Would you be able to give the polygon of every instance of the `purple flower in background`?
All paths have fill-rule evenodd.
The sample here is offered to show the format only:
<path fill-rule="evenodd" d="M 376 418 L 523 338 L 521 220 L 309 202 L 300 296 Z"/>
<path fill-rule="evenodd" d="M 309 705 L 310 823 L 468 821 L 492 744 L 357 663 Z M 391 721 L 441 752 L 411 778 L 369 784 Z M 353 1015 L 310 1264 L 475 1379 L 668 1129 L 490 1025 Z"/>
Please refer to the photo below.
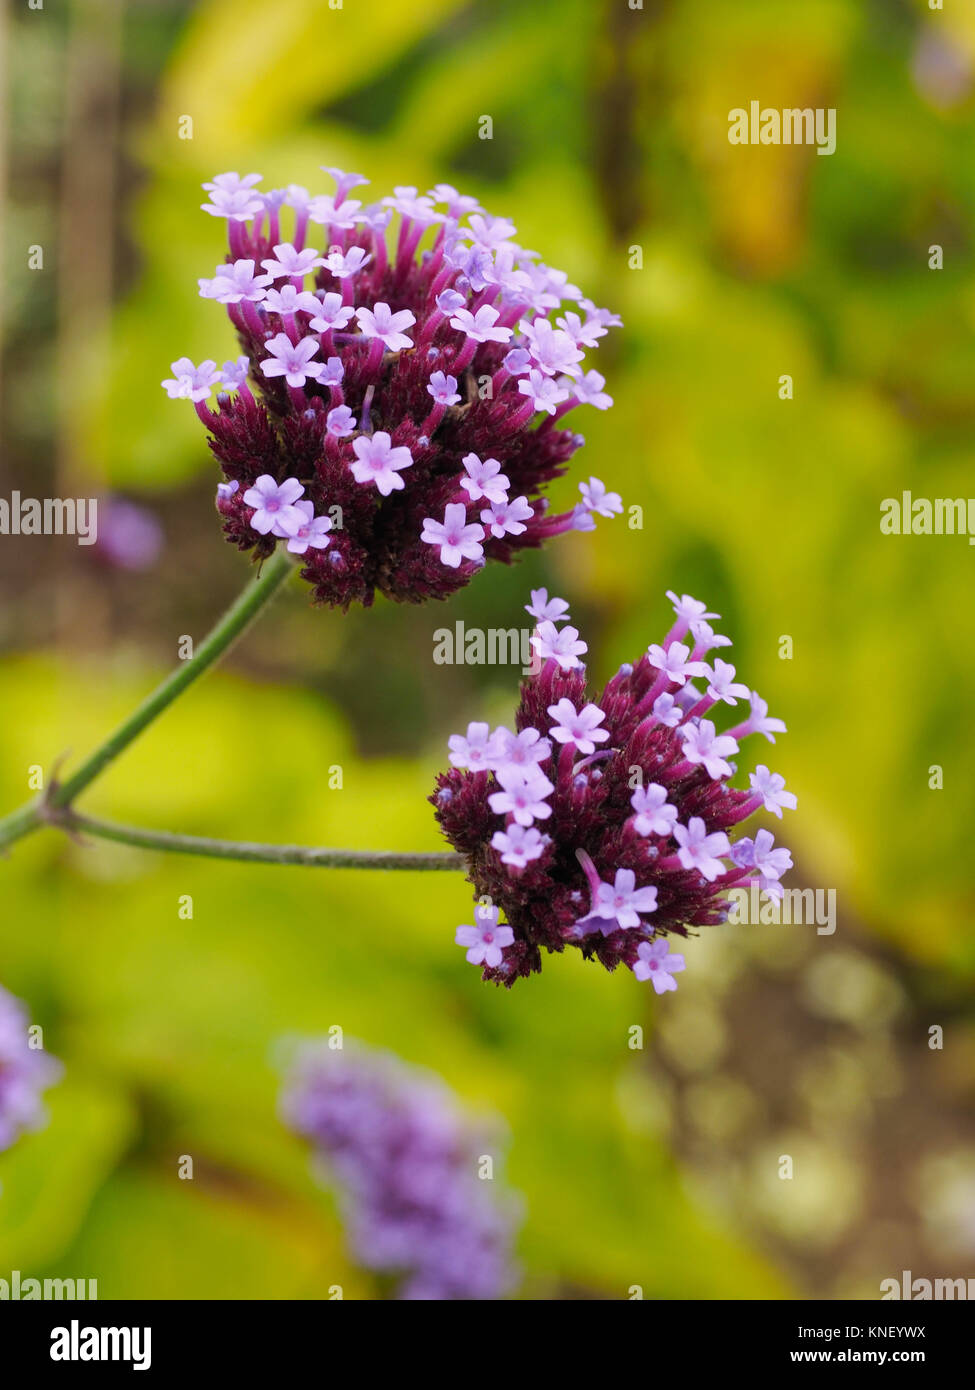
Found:
<path fill-rule="evenodd" d="M 777 814 L 796 803 L 781 779 L 761 764 L 746 791 L 730 785 L 735 769 L 724 759 L 748 733 L 768 733 L 766 703 L 752 693 L 752 717 L 731 734 L 719 732 L 699 710 L 721 711 L 725 704 L 695 692 L 687 677 L 700 676 L 730 694 L 731 671 L 720 662 L 717 674 L 678 638 L 706 617 L 703 603 L 673 594 L 676 621 L 662 645 L 652 644 L 637 662 L 620 667 L 597 699 L 589 699 L 577 630 L 541 620 L 534 644 L 543 664 L 523 684 L 513 726 L 517 733 L 472 723 L 466 740 L 450 739 L 452 769 L 440 775 L 432 800 L 443 834 L 464 860 L 479 903 L 491 904 L 493 944 L 505 923 L 514 939 L 500 948 L 500 964 L 482 957 L 483 979 L 506 985 L 541 968 L 542 954 L 572 947 L 611 970 L 623 964 L 660 992 L 674 989 L 684 958 L 670 954 L 668 939 L 726 921 L 729 889 L 756 885 L 773 894 L 792 860 L 766 830 L 733 842 L 732 829 L 763 807 Z M 535 590 L 529 612 L 564 614 L 560 601 Z M 513 762 L 515 738 L 523 756 Z"/>
<path fill-rule="evenodd" d="M 495 1176 L 501 1160 L 495 1127 L 475 1127 L 461 1112 L 453 1095 L 437 1076 L 405 1065 L 394 1056 L 356 1046 L 333 1051 L 325 1044 L 308 1044 L 299 1050 L 282 1091 L 281 1110 L 285 1123 L 313 1144 L 326 1179 L 339 1190 L 341 1212 L 351 1253 L 362 1266 L 394 1279 L 400 1299 L 448 1301 L 500 1299 L 513 1290 L 517 1277 L 511 1257 L 518 1205 L 504 1188 L 498 1195 L 496 1178 L 481 1179 L 485 1158 L 492 1158 Z"/>
<path fill-rule="evenodd" d="M 0 1153 L 9 1148 L 23 1132 L 40 1128 L 45 1122 L 45 1111 L 40 1098 L 43 1091 L 58 1080 L 62 1071 L 61 1064 L 33 1043 L 29 1015 L 20 1001 L 0 985 Z"/>
<path fill-rule="evenodd" d="M 213 278 L 200 281 L 203 296 L 224 303 L 242 354 L 219 372 L 214 362 L 177 361 L 164 387 L 172 397 L 193 400 L 225 481 L 240 487 L 217 498 L 226 538 L 259 560 L 268 556 L 283 533 L 256 525 L 246 498 L 261 477 L 298 479 L 316 517 L 342 511 L 327 548 L 307 547 L 301 572 L 318 601 L 330 605 L 371 604 L 377 591 L 407 603 L 447 597 L 468 583 L 487 560 L 506 562 L 571 530 L 593 528 L 593 514 L 618 515 L 617 496 L 605 490 L 561 514 L 548 513 L 543 494 L 584 441 L 576 431 L 562 428 L 565 414 L 589 403 L 602 410 L 611 403 L 586 356 L 618 318 L 586 301 L 567 277 L 515 242 L 516 228 L 443 183 L 426 193 L 407 186 L 371 206 L 347 195 L 362 178 L 331 169 L 336 193 L 316 196 L 296 185 L 262 194 L 259 175 L 221 174 L 206 184 L 205 211 L 226 221 L 230 253 Z M 404 475 L 393 465 L 363 479 L 363 450 L 379 437 L 388 439 L 391 457 L 412 460 Z"/>
<path fill-rule="evenodd" d="M 114 496 L 100 499 L 98 507 L 98 523 L 95 553 L 109 564 L 125 570 L 136 571 L 150 568 L 156 561 L 162 551 L 165 539 L 163 529 L 155 514 L 144 506 L 124 498 Z"/>

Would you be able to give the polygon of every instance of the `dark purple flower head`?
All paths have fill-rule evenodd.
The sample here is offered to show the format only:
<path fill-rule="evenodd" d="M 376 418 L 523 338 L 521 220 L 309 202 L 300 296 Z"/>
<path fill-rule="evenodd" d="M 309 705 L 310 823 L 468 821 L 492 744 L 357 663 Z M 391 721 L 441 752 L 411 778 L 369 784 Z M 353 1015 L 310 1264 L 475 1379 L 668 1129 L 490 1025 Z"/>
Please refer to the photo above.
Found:
<path fill-rule="evenodd" d="M 0 986 L 0 1152 L 10 1147 L 23 1132 L 39 1128 L 44 1123 L 45 1111 L 40 1099 L 42 1091 L 54 1083 L 61 1074 L 61 1065 L 40 1048 L 32 1046 L 29 1017 L 21 1002 Z"/>
<path fill-rule="evenodd" d="M 751 776 L 750 791 L 731 787 L 740 739 L 757 732 L 772 740 L 785 724 L 767 716 L 767 704 L 735 679 L 735 668 L 719 658 L 703 659 L 730 642 L 712 630 L 703 603 L 670 593 L 677 619 L 661 645 L 652 644 L 636 664 L 621 667 L 596 702 L 589 699 L 580 654 L 588 649 L 568 620 L 567 604 L 536 590 L 526 610 L 540 620 L 532 641 L 538 670 L 523 683 L 513 731 L 476 722 L 449 741 L 452 770 L 440 775 L 432 801 L 445 837 L 465 858 L 478 897 L 474 923 L 456 930 L 470 962 L 483 966 L 483 978 L 509 986 L 519 977 L 541 969 L 541 949 L 557 953 L 572 945 L 611 970 L 623 963 L 660 993 L 677 987 L 672 975 L 684 969 L 683 956 L 670 953 L 668 937 L 725 920 L 728 888 L 756 885 L 773 897 L 781 896 L 779 880 L 792 861 L 764 828 L 752 839 L 729 840 L 729 831 L 762 807 L 777 815 L 797 802 L 780 777 L 761 764 Z M 747 700 L 751 712 L 724 733 L 715 728 L 719 710 Z"/>
<path fill-rule="evenodd" d="M 372 207 L 348 196 L 359 177 L 334 170 L 335 195 L 312 197 L 298 186 L 262 195 L 258 175 L 223 174 L 207 185 L 206 211 L 228 221 L 230 253 L 211 279 L 200 279 L 200 294 L 226 305 L 242 355 L 224 364 L 177 359 L 164 386 L 170 397 L 193 400 L 224 475 L 217 502 L 227 539 L 261 559 L 282 539 L 303 558 L 303 575 L 322 604 L 371 603 L 376 589 L 399 602 L 443 598 L 465 585 L 488 559 L 510 562 L 517 551 L 622 510 L 619 498 L 591 479 L 575 509 L 549 516 L 543 489 L 564 472 L 582 437 L 560 426 L 564 415 L 580 403 L 608 409 L 603 379 L 583 358 L 620 319 L 583 298 L 580 291 L 511 240 L 516 229 L 443 184 L 424 196 L 404 186 Z M 265 529 L 253 522 L 263 490 L 286 483 L 308 511 L 298 551 L 294 510 Z M 281 228 L 282 207 L 288 210 L 291 241 Z M 206 403 L 216 387 L 217 411 Z"/>
<path fill-rule="evenodd" d="M 396 1278 L 401 1299 L 497 1299 L 512 1289 L 516 1277 L 510 1256 L 516 1209 L 509 1193 L 502 1199 L 491 1192 L 493 1180 L 483 1176 L 485 1157 L 490 1157 L 496 1171 L 497 1136 L 474 1130 L 439 1077 L 406 1066 L 392 1055 L 363 1049 L 332 1050 L 323 1042 L 299 1050 L 281 1098 L 284 1122 L 315 1144 L 328 1176 L 339 1188 L 344 1219 L 354 1257 L 364 1266 Z"/>

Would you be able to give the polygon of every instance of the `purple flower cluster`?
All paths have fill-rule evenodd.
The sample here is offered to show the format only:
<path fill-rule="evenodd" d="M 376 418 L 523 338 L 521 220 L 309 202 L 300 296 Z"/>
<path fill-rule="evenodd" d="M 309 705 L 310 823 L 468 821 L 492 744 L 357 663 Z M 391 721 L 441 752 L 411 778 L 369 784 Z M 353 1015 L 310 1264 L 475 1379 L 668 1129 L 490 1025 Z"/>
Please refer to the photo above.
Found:
<path fill-rule="evenodd" d="M 489 1137 L 470 1128 L 444 1084 L 432 1074 L 410 1068 L 391 1055 L 359 1048 L 334 1051 L 318 1043 L 305 1046 L 296 1057 L 281 1099 L 284 1122 L 314 1143 L 328 1174 L 339 1186 L 344 1221 L 354 1257 L 365 1267 L 395 1278 L 399 1298 L 418 1300 L 498 1299 L 511 1291 L 516 1278 L 511 1256 L 516 1203 L 490 1195 L 490 1180 L 478 1176 Z"/>
<path fill-rule="evenodd" d="M 205 212 L 228 220 L 230 255 L 199 291 L 227 307 L 242 353 L 222 366 L 179 358 L 163 386 L 172 398 L 191 399 L 210 434 L 210 446 L 225 474 L 216 499 L 228 540 L 263 559 L 280 539 L 303 560 L 302 575 L 326 605 L 370 604 L 377 589 L 394 600 L 418 602 L 456 592 L 489 558 L 510 562 L 517 551 L 572 529 L 592 530 L 595 517 L 623 509 L 596 479 L 582 487 L 582 501 L 564 514 L 549 515 L 542 488 L 564 472 L 582 438 L 559 423 L 579 403 L 609 408 L 604 379 L 583 360 L 618 319 L 513 241 L 516 228 L 445 184 L 424 195 L 407 186 L 369 207 L 348 194 L 365 179 L 330 168 L 336 193 L 316 196 L 296 185 L 262 194 L 259 175 L 222 174 L 206 185 Z M 291 241 L 282 232 L 282 210 L 288 209 Z M 217 412 L 206 403 L 218 387 Z M 399 218 L 395 244 L 389 228 Z"/>
<path fill-rule="evenodd" d="M 566 602 L 538 589 L 526 609 L 538 622 L 532 641 L 538 670 L 523 683 L 513 731 L 476 722 L 449 740 L 451 771 L 441 774 L 432 798 L 438 821 L 450 844 L 465 857 L 478 898 L 474 924 L 459 927 L 455 938 L 486 979 L 507 985 L 541 968 L 541 948 L 556 953 L 571 945 L 611 970 L 623 963 L 660 993 L 674 989 L 685 959 L 670 951 L 670 936 L 726 920 L 728 888 L 756 884 L 772 897 L 781 897 L 780 879 L 793 862 L 766 829 L 732 842 L 728 832 L 761 808 L 779 816 L 797 803 L 781 776 L 759 764 L 746 791 L 731 786 L 740 739 L 760 733 L 772 743 L 785 728 L 758 695 L 736 680 L 735 668 L 720 658 L 703 659 L 731 642 L 710 626 L 718 616 L 690 596 L 669 593 L 677 618 L 661 645 L 652 644 L 636 663 L 619 668 L 597 701 L 589 700 L 581 654 L 588 649 L 569 620 Z M 750 712 L 722 733 L 714 723 L 717 710 L 747 700 Z"/>
<path fill-rule="evenodd" d="M 0 1152 L 10 1147 L 23 1132 L 39 1128 L 44 1122 L 45 1112 L 40 1098 L 42 1091 L 54 1083 L 61 1074 L 61 1065 L 41 1049 L 32 1047 L 29 1030 L 29 1016 L 20 1001 L 0 986 Z"/>

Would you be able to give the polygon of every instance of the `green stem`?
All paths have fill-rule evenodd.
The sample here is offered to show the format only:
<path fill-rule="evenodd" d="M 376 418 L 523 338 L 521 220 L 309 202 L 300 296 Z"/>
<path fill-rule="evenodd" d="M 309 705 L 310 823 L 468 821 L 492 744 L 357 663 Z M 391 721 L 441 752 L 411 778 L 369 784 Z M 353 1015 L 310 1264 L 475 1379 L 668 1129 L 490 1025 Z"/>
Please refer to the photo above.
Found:
<path fill-rule="evenodd" d="M 246 862 L 316 867 L 416 870 L 464 870 L 466 861 L 453 851 L 424 853 L 337 849 L 223 840 L 147 829 L 114 823 L 65 810 L 56 819 L 56 824 L 67 831 L 86 834 L 140 848 Z"/>
<path fill-rule="evenodd" d="M 59 815 L 86 788 L 190 685 L 223 656 L 293 572 L 293 564 L 282 546 L 265 563 L 259 575 L 240 595 L 195 650 L 194 654 L 170 674 L 102 744 L 63 782 L 53 782 L 44 795 L 0 820 L 0 850 L 47 823 L 59 823 Z"/>

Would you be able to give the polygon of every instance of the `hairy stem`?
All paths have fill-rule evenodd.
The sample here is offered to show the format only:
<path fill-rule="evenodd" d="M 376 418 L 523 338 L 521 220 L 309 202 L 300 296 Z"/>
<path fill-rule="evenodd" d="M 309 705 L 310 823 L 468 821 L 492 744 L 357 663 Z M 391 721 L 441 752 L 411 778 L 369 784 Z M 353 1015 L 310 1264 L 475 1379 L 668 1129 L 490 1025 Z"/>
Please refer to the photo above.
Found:
<path fill-rule="evenodd" d="M 115 823 L 65 810 L 56 818 L 56 823 L 66 830 L 151 850 L 246 862 L 315 867 L 420 870 L 427 871 L 462 870 L 466 867 L 463 857 L 452 851 L 427 853 L 339 849 L 225 840 L 148 829 Z"/>
<path fill-rule="evenodd" d="M 293 565 L 284 549 L 280 547 L 264 564 L 258 577 L 250 583 L 196 648 L 193 656 L 182 663 L 151 693 L 115 731 L 98 746 L 72 775 L 62 782 L 53 781 L 42 796 L 0 820 L 0 850 L 47 823 L 60 823 L 64 810 L 181 694 L 225 654 L 293 572 Z"/>

